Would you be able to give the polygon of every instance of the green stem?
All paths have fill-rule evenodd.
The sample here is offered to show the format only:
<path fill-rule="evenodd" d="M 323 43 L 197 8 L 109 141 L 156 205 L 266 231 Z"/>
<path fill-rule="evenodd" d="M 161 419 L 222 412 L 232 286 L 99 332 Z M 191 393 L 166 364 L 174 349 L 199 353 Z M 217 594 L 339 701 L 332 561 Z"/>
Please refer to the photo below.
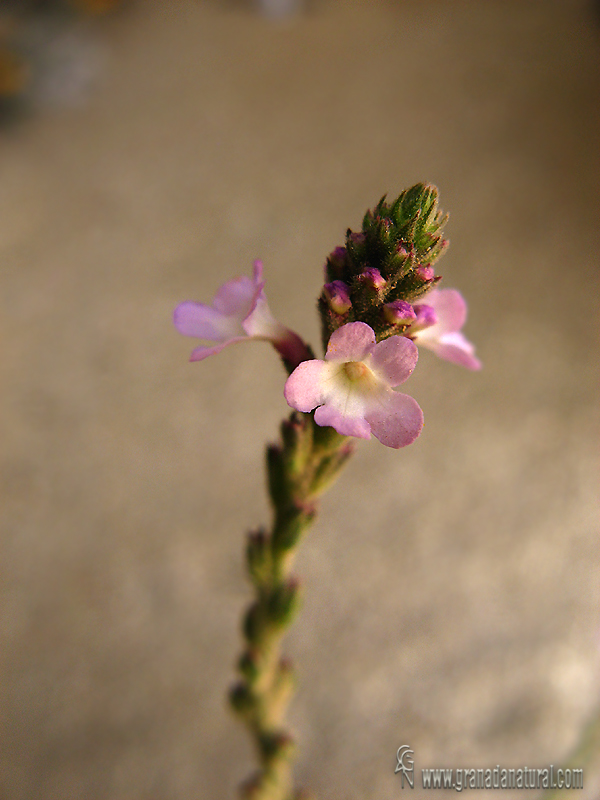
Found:
<path fill-rule="evenodd" d="M 294 743 L 284 724 L 284 717 L 294 689 L 294 675 L 289 661 L 281 657 L 281 640 L 293 621 L 299 604 L 299 583 L 290 573 L 301 537 L 316 516 L 316 500 L 333 482 L 353 451 L 353 443 L 333 429 L 317 426 L 312 415 L 295 412 L 281 426 L 282 442 L 267 448 L 268 487 L 273 510 L 273 520 L 270 532 L 260 529 L 249 534 L 246 551 L 246 567 L 256 594 L 243 620 L 244 649 L 237 665 L 241 678 L 230 691 L 230 700 L 234 709 L 245 722 L 257 747 L 260 769 L 242 788 L 242 797 L 253 800 L 291 800 L 295 797 L 291 771 Z"/>

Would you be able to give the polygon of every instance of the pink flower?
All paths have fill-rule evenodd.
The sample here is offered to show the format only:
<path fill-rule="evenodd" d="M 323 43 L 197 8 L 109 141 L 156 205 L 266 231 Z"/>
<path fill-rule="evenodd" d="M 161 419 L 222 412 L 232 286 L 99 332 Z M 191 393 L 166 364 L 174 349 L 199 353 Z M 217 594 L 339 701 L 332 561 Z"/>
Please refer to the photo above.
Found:
<path fill-rule="evenodd" d="M 474 347 L 460 331 L 466 321 L 467 311 L 466 303 L 459 291 L 452 289 L 433 289 L 426 296 L 427 303 L 413 306 L 417 318 L 408 330 L 407 335 L 419 345 L 432 350 L 438 357 L 473 370 L 481 369 L 481 362 L 474 356 Z"/>
<path fill-rule="evenodd" d="M 301 363 L 287 380 L 284 391 L 285 398 L 290 406 L 302 412 L 308 412 L 315 408 L 315 422 L 322 426 L 333 426 L 340 434 L 369 439 L 371 433 L 385 445 L 394 448 L 400 448 L 413 442 L 419 436 L 423 423 L 423 414 L 418 404 L 412 397 L 393 391 L 393 387 L 400 385 L 410 376 L 417 362 L 418 352 L 415 344 L 405 337 L 394 336 L 376 344 L 374 331 L 364 322 L 353 322 L 340 327 L 330 337 L 325 360 L 311 360 Z"/>
<path fill-rule="evenodd" d="M 200 345 L 191 352 L 190 361 L 198 361 L 219 352 L 229 345 L 250 339 L 270 340 L 291 370 L 305 359 L 310 358 L 311 353 L 299 336 L 282 325 L 272 316 L 266 300 L 262 275 L 262 262 L 257 260 L 253 264 L 253 278 L 242 276 L 226 282 L 218 291 L 211 305 L 190 301 L 182 302 L 175 310 L 173 320 L 176 328 L 181 334 L 217 343 L 213 346 Z"/>

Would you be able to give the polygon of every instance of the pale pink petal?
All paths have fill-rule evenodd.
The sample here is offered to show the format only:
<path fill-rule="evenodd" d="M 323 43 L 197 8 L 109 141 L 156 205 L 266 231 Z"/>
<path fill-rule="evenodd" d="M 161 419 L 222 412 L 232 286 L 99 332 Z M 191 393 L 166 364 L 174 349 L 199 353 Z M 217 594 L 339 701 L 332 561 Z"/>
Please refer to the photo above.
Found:
<path fill-rule="evenodd" d="M 375 335 L 373 329 L 363 322 L 353 322 L 344 325 L 336 330 L 330 337 L 325 358 L 334 361 L 360 361 L 364 358 L 375 343 Z"/>
<path fill-rule="evenodd" d="M 176 307 L 173 317 L 174 325 L 181 334 L 211 341 L 222 341 L 233 336 L 243 333 L 241 326 L 235 319 L 228 318 L 210 306 L 192 301 L 185 301 Z"/>
<path fill-rule="evenodd" d="M 338 362 L 325 362 L 331 371 L 325 375 L 322 383 L 323 389 L 323 404 L 335 409 L 344 417 L 359 418 L 364 418 L 368 398 L 373 395 L 386 390 L 383 385 L 376 385 L 366 388 L 359 385 L 354 385 L 340 369 Z"/>
<path fill-rule="evenodd" d="M 371 431 L 369 423 L 363 417 L 354 417 L 346 416 L 336 408 L 328 405 L 323 405 L 316 409 L 314 418 L 316 423 L 321 426 L 332 426 L 340 435 L 353 436 L 359 438 L 369 439 Z"/>
<path fill-rule="evenodd" d="M 262 277 L 263 269 L 263 264 L 261 260 L 257 259 L 253 263 L 253 281 L 258 288 L 259 284 L 262 289 L 264 286 L 264 282 Z"/>
<path fill-rule="evenodd" d="M 291 407 L 303 412 L 308 412 L 324 401 L 324 395 L 323 384 L 329 373 L 328 366 L 324 361 L 314 359 L 302 362 L 292 373 L 286 382 L 284 389 L 284 395 L 287 402 Z"/>
<path fill-rule="evenodd" d="M 393 337 L 376 345 L 373 330 L 363 323 L 349 323 L 333 333 L 333 357 L 329 361 L 309 360 L 299 365 L 287 381 L 284 393 L 288 404 L 304 413 L 316 408 L 314 418 L 317 425 L 334 427 L 341 435 L 369 439 L 372 432 L 386 446 L 397 448 L 410 444 L 420 433 L 423 422 L 422 412 L 415 400 L 407 395 L 394 392 L 390 386 L 390 380 L 396 384 L 405 380 L 412 371 L 417 361 L 417 349 L 413 342 L 403 337 Z M 362 368 L 353 363 L 352 370 L 346 362 L 361 362 Z"/>
<path fill-rule="evenodd" d="M 411 444 L 419 435 L 423 426 L 423 413 L 417 402 L 411 397 L 401 393 L 390 391 L 387 395 L 369 408 L 365 416 L 366 420 L 370 425 L 372 433 L 382 444 L 395 449 Z"/>
<path fill-rule="evenodd" d="M 416 318 L 415 322 L 411 325 L 411 330 L 417 331 L 422 329 L 431 327 L 437 323 L 437 316 L 433 307 L 426 304 L 418 304 L 414 306 Z"/>
<path fill-rule="evenodd" d="M 380 342 L 373 347 L 368 364 L 378 376 L 389 386 L 393 387 L 401 384 L 409 377 L 416 365 L 418 357 L 418 349 L 412 341 L 402 336 L 393 336 Z"/>
<path fill-rule="evenodd" d="M 224 283 L 217 292 L 212 304 L 215 310 L 227 316 L 234 316 L 241 322 L 252 310 L 258 296 L 264 285 L 262 281 L 256 281 L 246 276 L 242 276 Z"/>
<path fill-rule="evenodd" d="M 427 343 L 423 342 L 424 345 L 428 347 L 439 357 L 443 359 L 472 370 L 479 370 L 482 366 L 480 361 L 474 356 L 474 346 L 459 332 L 443 334 L 437 342 Z"/>
<path fill-rule="evenodd" d="M 206 358 L 212 355 L 217 354 L 223 350 L 223 349 L 232 344 L 247 340 L 247 337 L 235 337 L 213 347 L 201 346 L 194 349 L 191 354 L 189 360 L 191 362 L 204 360 Z"/>
<path fill-rule="evenodd" d="M 299 336 L 282 325 L 271 314 L 264 293 L 264 282 L 262 278 L 262 262 L 256 260 L 254 266 L 252 279 L 244 276 L 226 282 L 218 291 L 211 306 L 190 301 L 179 304 L 174 313 L 174 325 L 182 334 L 219 343 L 217 347 L 200 346 L 193 351 L 190 361 L 201 360 L 220 351 L 228 344 L 251 339 L 270 340 L 290 371 L 303 361 L 311 358 L 312 352 Z"/>
<path fill-rule="evenodd" d="M 276 339 L 280 338 L 285 335 L 287 329 L 273 317 L 262 288 L 254 300 L 253 306 L 247 317 L 243 320 L 242 325 L 245 332 L 250 336 L 255 338 Z"/>
<path fill-rule="evenodd" d="M 420 339 L 437 339 L 444 333 L 459 331 L 465 323 L 467 315 L 467 308 L 466 303 L 460 292 L 454 289 L 434 289 L 425 296 L 426 304 L 433 308 L 437 319 L 436 323 L 417 334 Z"/>
<path fill-rule="evenodd" d="M 311 358 L 311 353 L 307 346 L 299 336 L 276 320 L 270 310 L 262 287 L 255 296 L 252 309 L 242 323 L 242 328 L 250 338 L 269 340 L 287 364 L 289 369 L 292 369 L 303 361 Z M 255 279 L 262 274 L 262 265 L 260 261 L 254 261 Z"/>
<path fill-rule="evenodd" d="M 433 351 L 438 357 L 469 369 L 476 370 L 481 368 L 481 363 L 474 355 L 474 346 L 459 332 L 466 319 L 467 311 L 466 304 L 460 293 L 453 289 L 435 289 L 426 295 L 427 303 L 434 309 L 437 320 L 435 324 L 421 330 L 417 330 L 409 332 L 416 343 Z"/>

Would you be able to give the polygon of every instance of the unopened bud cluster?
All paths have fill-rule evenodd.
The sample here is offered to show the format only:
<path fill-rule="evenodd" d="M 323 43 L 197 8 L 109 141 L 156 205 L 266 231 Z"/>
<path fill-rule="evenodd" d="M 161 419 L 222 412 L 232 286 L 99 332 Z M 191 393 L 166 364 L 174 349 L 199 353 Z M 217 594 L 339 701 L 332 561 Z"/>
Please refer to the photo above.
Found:
<path fill-rule="evenodd" d="M 435 275 L 433 266 L 448 244 L 442 235 L 442 229 L 448 217 L 438 212 L 438 192 L 436 186 L 418 184 L 403 192 L 392 204 L 385 203 L 385 196 L 373 210 L 365 214 L 360 232 L 347 231 L 345 246 L 336 248 L 328 257 L 325 268 L 325 285 L 319 301 L 324 347 L 336 329 L 349 322 L 360 321 L 367 323 L 374 331 L 378 341 L 391 336 L 404 334 L 419 315 L 412 305 L 441 279 Z"/>

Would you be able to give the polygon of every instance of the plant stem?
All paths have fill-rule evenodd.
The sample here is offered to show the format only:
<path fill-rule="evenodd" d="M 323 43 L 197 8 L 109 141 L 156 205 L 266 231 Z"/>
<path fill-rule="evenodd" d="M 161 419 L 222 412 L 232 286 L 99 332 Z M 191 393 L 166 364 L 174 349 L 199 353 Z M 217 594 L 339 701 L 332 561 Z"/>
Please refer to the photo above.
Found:
<path fill-rule="evenodd" d="M 268 489 L 273 509 L 273 520 L 270 533 L 261 528 L 248 534 L 245 565 L 256 594 L 243 619 L 244 650 L 238 662 L 239 680 L 230 691 L 230 700 L 234 709 L 245 722 L 255 742 L 260 763 L 260 770 L 242 786 L 242 796 L 250 800 L 291 800 L 299 795 L 294 793 L 291 769 L 294 746 L 293 739 L 284 726 L 284 716 L 294 689 L 294 677 L 290 661 L 281 657 L 281 640 L 292 622 L 299 605 L 299 583 L 290 573 L 301 537 L 316 516 L 316 500 L 334 481 L 353 451 L 353 443 L 332 428 L 316 426 L 312 415 L 295 412 L 281 426 L 282 442 L 267 448 Z"/>

